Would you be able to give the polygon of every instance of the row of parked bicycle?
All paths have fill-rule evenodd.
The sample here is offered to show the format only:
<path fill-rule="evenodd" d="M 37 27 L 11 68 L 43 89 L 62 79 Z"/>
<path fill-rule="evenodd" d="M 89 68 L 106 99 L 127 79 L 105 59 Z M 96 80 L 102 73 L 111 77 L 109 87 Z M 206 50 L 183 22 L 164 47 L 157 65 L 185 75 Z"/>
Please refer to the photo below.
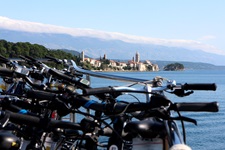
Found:
<path fill-rule="evenodd" d="M 4 57 L 0 55 L 0 62 L 3 67 L 0 68 L 1 85 L 2 89 L 0 97 L 0 150 L 55 150 L 59 149 L 64 150 L 94 150 L 98 149 L 119 150 L 129 150 L 133 149 L 152 150 L 175 150 L 183 149 L 187 150 L 192 149 L 186 143 L 184 120 L 185 121 L 197 124 L 196 120 L 181 115 L 181 111 L 200 112 L 218 112 L 218 102 L 174 102 L 166 97 L 165 92 L 177 96 L 181 98 L 193 94 L 195 90 L 216 90 L 216 83 L 188 83 L 182 84 L 175 81 L 159 77 L 149 80 L 113 75 L 100 72 L 95 72 L 78 67 L 73 60 L 64 61 L 50 56 L 46 56 L 47 60 L 63 65 L 67 68 L 62 70 L 50 67 L 37 59 L 27 56 L 20 56 L 27 66 L 23 66 L 19 63 Z M 109 85 L 106 87 L 91 87 L 91 81 L 87 80 L 86 76 L 93 76 L 102 79 L 118 80 L 126 83 L 126 86 L 115 86 Z M 132 101 L 128 98 L 120 101 L 120 97 L 125 94 L 131 94 L 138 101 Z M 144 95 L 145 99 L 139 99 L 139 97 L 133 95 Z M 177 121 L 181 122 L 181 126 L 177 125 Z M 178 130 L 182 127 L 182 133 Z M 77 114 L 79 118 L 74 119 Z M 67 120 L 68 116 L 71 119 Z"/>

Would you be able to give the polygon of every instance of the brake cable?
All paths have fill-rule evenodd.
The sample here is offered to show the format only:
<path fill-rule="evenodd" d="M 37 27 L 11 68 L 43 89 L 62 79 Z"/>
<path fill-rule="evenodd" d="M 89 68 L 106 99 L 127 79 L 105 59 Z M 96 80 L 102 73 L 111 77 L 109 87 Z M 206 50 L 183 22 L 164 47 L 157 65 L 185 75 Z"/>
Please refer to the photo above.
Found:
<path fill-rule="evenodd" d="M 177 108 L 177 104 L 175 104 L 175 108 L 178 115 L 180 119 L 182 128 L 183 136 L 184 143 L 186 144 L 186 133 L 184 124 L 184 120 L 187 121 L 194 123 L 196 125 L 197 125 L 197 121 L 193 119 L 182 116 L 181 116 L 180 112 Z M 174 119 L 176 120 L 175 117 Z"/>
<path fill-rule="evenodd" d="M 186 143 L 186 133 L 184 123 L 184 122 L 181 118 L 180 122 L 181 121 L 182 130 L 183 134 L 183 138 L 185 145 Z M 176 111 L 179 117 L 181 117 L 180 111 L 178 110 Z M 177 105 L 176 104 L 176 106 L 177 106 Z"/>

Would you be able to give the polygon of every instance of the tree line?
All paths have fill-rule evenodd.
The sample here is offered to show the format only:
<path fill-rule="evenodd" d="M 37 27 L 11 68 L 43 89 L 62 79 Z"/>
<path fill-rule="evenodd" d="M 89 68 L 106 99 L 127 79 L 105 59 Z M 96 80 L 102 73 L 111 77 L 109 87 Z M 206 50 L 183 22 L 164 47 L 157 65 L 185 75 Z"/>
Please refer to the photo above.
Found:
<path fill-rule="evenodd" d="M 16 42 L 18 43 L 9 42 L 5 40 L 0 40 L 0 54 L 5 57 L 8 58 L 18 58 L 20 55 L 25 56 L 30 56 L 34 58 L 43 58 L 48 55 L 59 59 L 71 59 L 78 63 L 80 58 L 76 56 L 59 49 L 49 49 L 41 45 L 37 44 L 32 44 L 28 42 Z"/>

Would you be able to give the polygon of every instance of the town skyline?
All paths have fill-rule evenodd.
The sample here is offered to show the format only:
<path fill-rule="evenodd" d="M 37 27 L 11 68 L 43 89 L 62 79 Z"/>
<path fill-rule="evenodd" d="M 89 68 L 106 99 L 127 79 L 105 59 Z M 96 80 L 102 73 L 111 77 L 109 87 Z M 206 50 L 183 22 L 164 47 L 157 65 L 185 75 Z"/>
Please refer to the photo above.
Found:
<path fill-rule="evenodd" d="M 99 56 L 101 57 L 99 59 L 93 58 L 91 58 L 85 57 L 85 51 L 83 51 L 80 53 L 80 57 L 81 63 L 86 63 L 84 62 L 90 63 L 93 67 L 98 68 L 99 68 L 103 65 L 102 64 L 108 65 L 109 70 L 118 70 L 122 71 L 127 70 L 147 71 L 159 71 L 159 68 L 157 64 L 153 64 L 150 60 L 146 60 L 142 62 L 141 63 L 140 54 L 137 50 L 134 56 L 126 62 L 117 61 L 110 59 L 107 58 L 107 54 L 103 54 L 103 57 Z M 109 60 L 106 62 L 104 62 L 104 60 Z M 103 59 L 103 64 L 102 62 Z"/>

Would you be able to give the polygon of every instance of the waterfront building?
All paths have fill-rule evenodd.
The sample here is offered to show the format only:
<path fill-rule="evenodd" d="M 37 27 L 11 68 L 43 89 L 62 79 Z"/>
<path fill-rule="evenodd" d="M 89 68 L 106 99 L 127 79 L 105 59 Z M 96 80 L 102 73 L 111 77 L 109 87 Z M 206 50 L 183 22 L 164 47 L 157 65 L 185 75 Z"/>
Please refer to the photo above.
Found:
<path fill-rule="evenodd" d="M 137 66 L 138 71 L 146 71 L 147 69 L 146 70 L 146 65 L 143 63 L 138 63 Z"/>
<path fill-rule="evenodd" d="M 115 61 L 111 60 L 110 59 L 110 64 L 109 65 L 113 67 L 116 67 L 117 65 Z"/>

